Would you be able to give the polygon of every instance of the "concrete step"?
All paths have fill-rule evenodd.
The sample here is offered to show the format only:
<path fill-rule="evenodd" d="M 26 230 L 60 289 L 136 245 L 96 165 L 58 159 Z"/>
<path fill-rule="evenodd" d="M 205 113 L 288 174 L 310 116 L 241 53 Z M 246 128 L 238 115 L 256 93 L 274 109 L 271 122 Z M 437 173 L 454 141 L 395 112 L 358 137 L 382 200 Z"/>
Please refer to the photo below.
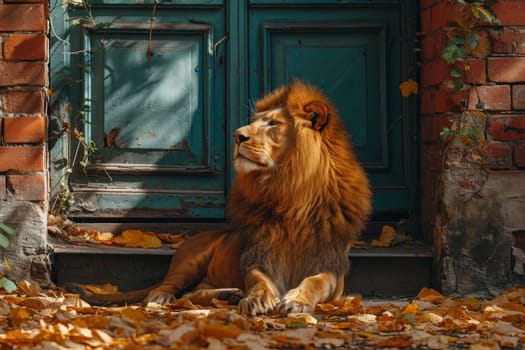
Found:
<path fill-rule="evenodd" d="M 85 283 L 94 284 L 111 283 L 123 290 L 143 288 L 160 282 L 164 277 L 174 250 L 168 247 L 152 249 L 116 247 L 91 244 L 78 244 L 68 243 L 50 236 L 50 242 L 54 250 L 52 258 L 53 280 L 59 287 L 69 283 Z M 416 295 L 422 287 L 432 287 L 432 247 L 420 242 L 413 242 L 393 247 L 383 248 L 352 249 L 350 253 L 351 269 L 345 281 L 345 294 L 360 294 L 367 297 L 399 297 Z M 195 230 L 207 229 L 200 223 L 197 229 L 195 224 L 169 226 L 171 224 L 147 224 L 97 223 L 95 224 L 81 224 L 82 228 L 93 229 L 103 232 L 118 232 L 124 229 L 135 228 L 157 232 L 184 233 L 190 234 Z M 218 229 L 217 224 L 210 224 L 209 229 Z"/>

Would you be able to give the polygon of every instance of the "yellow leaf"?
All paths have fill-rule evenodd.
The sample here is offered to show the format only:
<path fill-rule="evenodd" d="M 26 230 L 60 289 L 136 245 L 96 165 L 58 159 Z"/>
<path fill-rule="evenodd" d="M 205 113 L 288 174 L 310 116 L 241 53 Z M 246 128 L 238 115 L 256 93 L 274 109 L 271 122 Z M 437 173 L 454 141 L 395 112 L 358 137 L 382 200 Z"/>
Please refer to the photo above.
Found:
<path fill-rule="evenodd" d="M 110 232 L 97 232 L 95 236 L 95 240 L 105 242 L 105 241 L 109 241 L 113 239 L 113 234 Z"/>
<path fill-rule="evenodd" d="M 14 327 L 18 327 L 24 322 L 30 319 L 31 315 L 26 309 L 22 308 L 13 308 L 9 313 L 9 318 L 11 322 Z"/>
<path fill-rule="evenodd" d="M 11 271 L 11 267 L 6 257 L 4 257 L 4 264 L 7 270 L 10 271 Z"/>
<path fill-rule="evenodd" d="M 122 319 L 132 324 L 143 321 L 147 319 L 147 317 L 141 310 L 129 307 L 126 307 L 122 309 L 121 314 Z"/>
<path fill-rule="evenodd" d="M 407 81 L 401 82 L 399 88 L 400 86 L 401 93 L 403 97 L 407 97 L 411 95 L 412 94 L 417 94 L 418 92 L 418 83 L 413 80 L 410 77 Z"/>
<path fill-rule="evenodd" d="M 236 326 L 232 325 L 212 324 L 207 324 L 209 325 L 204 325 L 201 331 L 203 336 L 207 338 L 207 337 L 211 337 L 219 339 L 231 338 L 235 338 L 240 335 L 244 331 L 242 329 Z"/>
<path fill-rule="evenodd" d="M 122 232 L 121 236 L 116 237 L 112 240 L 116 243 L 128 247 L 156 248 L 160 248 L 162 244 L 160 240 L 155 233 L 151 232 L 143 232 L 139 230 L 126 230 Z"/>
<path fill-rule="evenodd" d="M 408 337 L 403 335 L 401 336 L 393 337 L 385 339 L 378 339 L 378 341 L 376 341 L 372 342 L 372 345 L 377 348 L 408 348 L 412 346 L 412 344 Z"/>
<path fill-rule="evenodd" d="M 401 313 L 417 313 L 418 309 L 418 307 L 417 303 L 413 302 L 405 306 L 406 307 L 402 309 Z"/>
<path fill-rule="evenodd" d="M 93 294 L 114 294 L 118 292 L 118 287 L 110 284 L 111 283 L 105 283 L 107 284 L 98 285 L 94 285 L 86 284 L 80 285 L 83 289 Z"/>
<path fill-rule="evenodd" d="M 493 14 L 488 10 L 483 7 L 479 6 L 473 6 L 472 9 L 472 14 L 478 19 L 480 19 L 486 22 L 491 23 L 493 22 L 494 18 Z"/>
<path fill-rule="evenodd" d="M 159 239 L 163 242 L 168 243 L 178 243 L 182 241 L 184 241 L 184 235 L 182 234 L 174 234 L 166 233 L 162 233 L 157 235 Z"/>
<path fill-rule="evenodd" d="M 384 225 L 382 228 L 380 236 L 378 240 L 372 240 L 371 245 L 371 246 L 376 247 L 386 247 L 390 246 L 396 235 L 396 231 L 395 230 L 392 226 L 388 225 Z"/>
<path fill-rule="evenodd" d="M 436 304 L 440 303 L 445 300 L 445 296 L 433 289 L 429 288 L 422 288 L 418 294 L 417 296 L 420 300 L 430 302 Z"/>

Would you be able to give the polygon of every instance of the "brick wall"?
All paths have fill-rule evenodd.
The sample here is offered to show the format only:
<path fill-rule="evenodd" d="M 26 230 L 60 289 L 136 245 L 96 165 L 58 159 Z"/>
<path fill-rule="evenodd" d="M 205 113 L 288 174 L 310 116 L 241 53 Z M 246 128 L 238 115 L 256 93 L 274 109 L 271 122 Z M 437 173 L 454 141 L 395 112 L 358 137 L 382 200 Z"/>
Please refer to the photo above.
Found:
<path fill-rule="evenodd" d="M 494 170 L 525 170 L 525 15 L 525 0 L 499 0 L 494 3 L 493 10 L 498 19 L 495 25 L 478 28 L 480 36 L 487 48 L 486 56 L 472 58 L 471 62 L 480 97 L 488 111 L 487 131 L 491 141 L 488 160 L 490 168 Z M 467 104 L 470 109 L 474 109 L 477 101 L 474 89 L 457 92 L 444 86 L 443 82 L 450 78 L 449 74 L 453 68 L 440 58 L 446 39 L 445 27 L 453 22 L 456 11 L 454 4 L 447 0 L 421 0 L 422 61 L 421 74 L 421 113 L 422 159 L 421 163 L 422 189 L 422 213 L 425 233 L 428 238 L 433 230 L 437 200 L 435 187 L 439 182 L 442 169 L 444 144 L 440 139 L 439 133 L 445 127 L 449 127 L 451 114 L 460 111 L 462 104 Z"/>
<path fill-rule="evenodd" d="M 468 87 L 457 93 L 443 83 L 450 78 L 450 72 L 454 67 L 445 63 L 440 56 L 446 41 L 446 26 L 454 23 L 457 8 L 455 2 L 447 0 L 421 0 L 421 44 L 422 48 L 420 118 L 422 147 L 421 174 L 421 194 L 423 228 L 425 236 L 433 239 L 435 248 L 436 286 L 448 293 L 490 292 L 524 279 L 525 273 L 520 273 L 525 265 L 525 247 L 517 246 L 516 236 L 524 230 L 525 190 L 525 15 L 525 0 L 496 0 L 491 8 L 497 17 L 497 22 L 489 26 L 481 26 L 476 29 L 480 37 L 482 48 L 470 59 L 474 76 L 467 79 Z M 443 127 L 451 127 L 450 118 L 465 106 L 474 110 L 478 101 L 475 89 L 469 88 L 475 82 L 478 87 L 477 92 L 485 106 L 488 117 L 485 124 L 489 145 L 487 149 L 487 171 L 480 171 L 479 166 L 462 162 L 454 155 L 445 162 L 444 157 L 445 146 L 439 135 Z M 452 155 L 461 143 L 451 143 Z"/>
<path fill-rule="evenodd" d="M 11 227 L 16 231 L 16 235 L 9 238 L 10 244 L 7 249 L 2 249 L 0 257 L 7 260 L 12 268 L 6 275 L 13 280 L 32 280 L 45 286 L 50 284 L 50 265 L 47 238 L 48 179 L 47 162 L 47 132 L 48 68 L 48 21 L 49 5 L 47 0 L 0 0 L 0 222 Z"/>
<path fill-rule="evenodd" d="M 48 66 L 48 24 L 47 20 L 48 8 L 47 0 L 0 0 L 0 196 L 0 200 L 36 201 L 45 209 L 47 198 L 47 174 L 46 155 Z"/>

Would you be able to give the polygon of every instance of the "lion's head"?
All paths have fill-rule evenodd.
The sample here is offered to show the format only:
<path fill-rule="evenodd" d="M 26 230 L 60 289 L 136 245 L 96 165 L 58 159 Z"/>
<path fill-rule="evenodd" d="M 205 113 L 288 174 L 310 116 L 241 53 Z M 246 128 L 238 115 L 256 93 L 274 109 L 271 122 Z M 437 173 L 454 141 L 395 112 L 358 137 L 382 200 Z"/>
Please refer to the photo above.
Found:
<path fill-rule="evenodd" d="M 235 133 L 234 160 L 237 176 L 235 184 L 230 194 L 229 213 L 233 223 L 251 223 L 260 224 L 269 215 L 275 219 L 279 217 L 293 218 L 294 225 L 309 224 L 318 227 L 321 233 L 328 230 L 332 233 L 339 233 L 355 238 L 363 228 L 371 211 L 371 193 L 366 175 L 355 156 L 343 123 L 331 102 L 317 89 L 300 81 L 295 81 L 289 85 L 279 88 L 258 101 L 251 123 L 238 129 Z"/>

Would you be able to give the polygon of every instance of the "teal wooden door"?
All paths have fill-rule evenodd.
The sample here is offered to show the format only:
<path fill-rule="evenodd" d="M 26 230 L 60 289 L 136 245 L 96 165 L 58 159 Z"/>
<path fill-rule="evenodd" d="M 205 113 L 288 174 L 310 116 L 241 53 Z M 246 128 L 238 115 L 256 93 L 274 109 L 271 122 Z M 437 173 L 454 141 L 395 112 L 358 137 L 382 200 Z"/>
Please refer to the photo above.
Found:
<path fill-rule="evenodd" d="M 374 208 L 377 216 L 414 218 L 416 191 L 412 109 L 400 96 L 398 86 L 406 77 L 413 54 L 411 48 L 416 22 L 414 0 L 249 0 L 233 1 L 211 0 L 160 0 L 157 6 L 151 1 L 144 3 L 127 0 L 91 0 L 89 9 L 70 7 L 64 11 L 73 19 L 87 15 L 94 21 L 64 22 L 60 11 L 52 11 L 54 30 L 68 38 L 69 44 L 60 39 L 52 40 L 52 85 L 56 92 L 51 104 L 57 137 L 52 145 L 51 164 L 55 190 L 63 187 L 64 165 L 74 163 L 66 185 L 72 193 L 70 215 L 89 217 L 167 217 L 174 220 L 202 219 L 223 220 L 226 193 L 234 177 L 230 161 L 232 132 L 249 120 L 249 103 L 277 86 L 298 78 L 319 86 L 337 105 L 351 135 L 359 157 L 370 176 L 374 192 Z M 86 164 L 79 164 L 76 138 L 58 131 L 64 119 L 83 130 L 86 142 L 92 142 L 97 150 Z"/>
<path fill-rule="evenodd" d="M 51 165 L 56 193 L 68 186 L 70 193 L 70 215 L 77 217 L 164 217 L 178 219 L 202 218 L 223 219 L 226 188 L 225 97 L 225 65 L 222 58 L 226 36 L 225 9 L 223 1 L 177 1 L 177 7 L 163 1 L 158 7 L 151 1 L 145 4 L 132 1 L 90 0 L 88 7 L 70 5 L 63 13 L 56 7 L 53 12 L 53 29 L 60 34 L 52 43 L 52 85 L 55 96 L 51 104 L 57 135 L 65 121 L 83 133 L 83 141 L 71 133 L 64 133 L 52 144 Z M 82 159 L 85 152 L 89 159 Z M 67 184 L 62 183 L 67 175 Z"/>
<path fill-rule="evenodd" d="M 399 94 L 399 82 L 404 80 L 403 66 L 406 48 L 402 43 L 407 41 L 403 28 L 408 28 L 409 13 L 406 4 L 396 1 L 308 1 L 308 6 L 303 6 L 307 1 L 285 1 L 251 0 L 249 21 L 250 25 L 249 68 L 250 98 L 254 99 L 278 86 L 299 78 L 318 86 L 333 100 L 345 122 L 360 160 L 369 174 L 374 193 L 373 202 L 376 218 L 387 215 L 409 217 L 415 181 L 412 177 L 411 160 L 408 135 L 411 129 L 410 121 L 403 117 L 402 99 Z"/>

